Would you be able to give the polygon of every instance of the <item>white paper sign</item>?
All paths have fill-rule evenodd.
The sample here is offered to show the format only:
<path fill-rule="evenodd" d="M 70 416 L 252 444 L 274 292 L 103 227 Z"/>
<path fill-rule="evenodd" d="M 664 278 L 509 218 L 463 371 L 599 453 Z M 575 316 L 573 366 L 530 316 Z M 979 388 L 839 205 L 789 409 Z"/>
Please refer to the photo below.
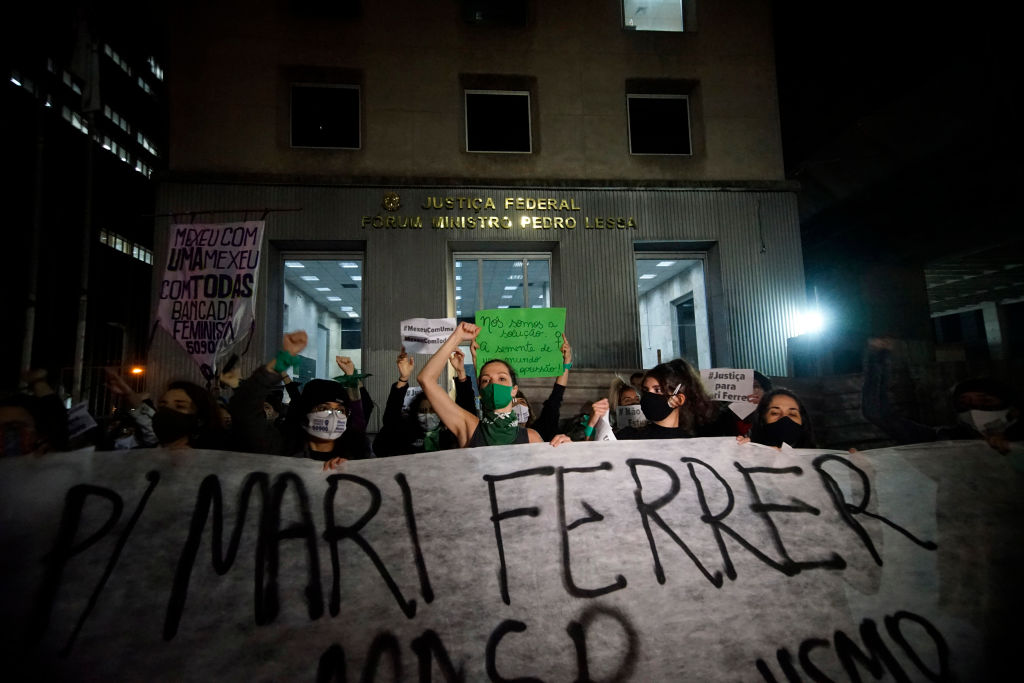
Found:
<path fill-rule="evenodd" d="M 700 370 L 701 377 L 707 391 L 714 401 L 742 401 L 753 392 L 753 369 L 744 369 L 715 368 Z"/>
<path fill-rule="evenodd" d="M 87 402 L 81 402 L 71 406 L 67 413 L 68 430 L 68 434 L 71 439 L 79 437 L 97 426 L 97 422 L 89 412 Z"/>
<path fill-rule="evenodd" d="M 593 436 L 593 441 L 612 441 L 616 440 L 609 418 L 608 413 L 602 415 L 598 422 L 595 426 Z"/>
<path fill-rule="evenodd" d="M 419 318 L 403 320 L 400 324 L 401 343 L 407 353 L 434 354 L 452 333 L 456 326 L 456 320 L 452 318 L 433 319 Z"/>
<path fill-rule="evenodd" d="M 757 409 L 758 405 L 752 402 L 746 401 L 733 401 L 728 407 L 740 420 L 744 419 Z"/>
<path fill-rule="evenodd" d="M 535 680 L 552 681 L 1019 680 L 1021 543 L 1024 478 L 983 442 L 946 442 L 855 453 L 775 449 L 720 438 L 515 445 L 347 462 L 343 470 L 323 473 L 319 461 L 221 452 L 145 450 L 7 458 L 0 461 L 0 650 L 6 680 L 198 681 L 219 680 Z"/>

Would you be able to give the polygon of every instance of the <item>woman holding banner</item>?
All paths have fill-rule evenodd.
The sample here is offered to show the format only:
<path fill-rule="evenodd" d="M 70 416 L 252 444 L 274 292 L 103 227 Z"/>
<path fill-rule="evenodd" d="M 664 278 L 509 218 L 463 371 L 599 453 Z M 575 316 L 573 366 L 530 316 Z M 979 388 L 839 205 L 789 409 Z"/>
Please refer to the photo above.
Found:
<path fill-rule="evenodd" d="M 416 377 L 424 393 L 443 423 L 455 435 L 459 448 L 544 442 L 535 430 L 519 426 L 512 399 L 518 392 L 516 372 L 504 361 L 493 359 L 480 368 L 478 379 L 482 412 L 480 417 L 458 406 L 438 383 L 441 373 L 453 352 L 461 345 L 475 340 L 481 328 L 473 324 L 462 321 Z M 570 439 L 566 435 L 555 435 L 551 442 L 554 447 Z"/>
<path fill-rule="evenodd" d="M 641 409 L 649 423 L 641 428 L 626 427 L 615 434 L 619 440 L 683 438 L 712 435 L 715 412 L 714 405 L 704 391 L 697 372 L 684 359 L 676 359 L 656 366 L 644 374 L 640 402 Z"/>
<path fill-rule="evenodd" d="M 252 452 L 310 458 L 322 462 L 324 470 L 336 469 L 346 460 L 369 457 L 369 449 L 365 434 L 362 397 L 357 386 L 345 386 L 334 380 L 314 379 L 304 385 L 300 394 L 290 405 L 282 429 L 268 419 L 264 409 L 265 398 L 279 385 L 288 368 L 295 364 L 299 354 L 306 348 L 308 338 L 304 330 L 284 334 L 280 351 L 275 358 L 259 368 L 238 386 L 229 404 L 233 419 L 233 428 L 237 449 Z"/>

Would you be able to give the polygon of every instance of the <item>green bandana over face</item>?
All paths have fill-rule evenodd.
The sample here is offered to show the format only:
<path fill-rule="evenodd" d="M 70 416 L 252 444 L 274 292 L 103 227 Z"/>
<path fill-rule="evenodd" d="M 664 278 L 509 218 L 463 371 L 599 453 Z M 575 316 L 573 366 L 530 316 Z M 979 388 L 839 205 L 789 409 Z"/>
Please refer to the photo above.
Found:
<path fill-rule="evenodd" d="M 440 425 L 436 429 L 425 432 L 423 443 L 425 452 L 434 452 L 440 450 L 439 439 L 441 427 Z"/>
<path fill-rule="evenodd" d="M 481 406 L 484 412 L 499 410 L 508 406 L 512 400 L 512 387 L 505 385 L 492 382 L 480 389 L 480 394 Z"/>
<path fill-rule="evenodd" d="M 513 443 L 518 433 L 518 418 L 514 410 L 507 413 L 497 413 L 488 410 L 484 410 L 478 427 L 487 445 L 505 445 Z"/>

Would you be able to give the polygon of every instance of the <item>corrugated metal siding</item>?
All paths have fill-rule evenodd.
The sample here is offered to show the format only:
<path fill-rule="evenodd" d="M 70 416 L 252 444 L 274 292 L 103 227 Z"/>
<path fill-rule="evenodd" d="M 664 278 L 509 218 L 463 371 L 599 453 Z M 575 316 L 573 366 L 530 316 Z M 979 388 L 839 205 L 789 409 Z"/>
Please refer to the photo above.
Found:
<path fill-rule="evenodd" d="M 639 336 L 633 244 L 638 241 L 714 241 L 720 270 L 720 296 L 711 301 L 712 313 L 720 322 L 713 331 L 719 351 L 715 364 L 757 368 L 769 375 L 785 375 L 786 339 L 794 333 L 793 321 L 805 298 L 796 198 L 793 193 L 719 190 L 637 189 L 417 188 L 190 184 L 169 183 L 162 186 L 159 213 L 250 208 L 249 218 L 259 217 L 263 209 L 302 209 L 267 214 L 267 241 L 365 241 L 363 346 L 365 370 L 374 374 L 367 387 L 382 405 L 395 372 L 399 321 L 409 317 L 449 315 L 447 273 L 450 252 L 486 248 L 485 243 L 556 243 L 554 304 L 567 307 L 567 335 L 573 344 L 580 367 L 635 367 L 639 362 Z M 501 196 L 575 198 L 581 212 L 531 212 L 537 215 L 577 215 L 580 225 L 572 230 L 501 229 L 497 230 L 431 229 L 430 218 L 439 215 L 477 215 L 471 210 L 422 210 L 426 196 L 490 196 L 500 204 L 493 213 L 519 220 L 521 212 L 503 210 Z M 260 272 L 257 314 L 260 322 L 243 370 L 249 372 L 276 350 L 280 311 L 280 282 L 271 278 L 270 253 L 265 250 Z M 158 331 L 149 356 L 149 388 L 155 389 L 175 377 L 198 378 L 198 370 L 172 339 Z M 397 214 L 423 216 L 423 230 L 362 228 L 361 216 L 388 213 L 380 207 L 384 192 L 397 190 L 403 203 Z M 634 216 L 638 230 L 600 230 L 583 228 L 582 216 Z M 171 220 L 159 218 L 154 255 L 154 279 L 158 285 L 166 258 L 166 230 Z M 197 216 L 197 222 L 222 222 L 247 217 L 241 212 Z M 760 254 L 762 233 L 766 250 Z"/>

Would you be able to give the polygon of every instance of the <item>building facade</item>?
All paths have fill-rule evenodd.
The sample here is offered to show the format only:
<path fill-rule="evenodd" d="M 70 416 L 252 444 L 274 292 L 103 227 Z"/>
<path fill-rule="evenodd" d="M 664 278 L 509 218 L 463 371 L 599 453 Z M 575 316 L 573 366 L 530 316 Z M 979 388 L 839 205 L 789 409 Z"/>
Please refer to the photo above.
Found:
<path fill-rule="evenodd" d="M 103 368 L 132 366 L 144 359 L 148 342 L 155 178 L 165 169 L 167 124 L 162 19 L 136 3 L 119 2 L 87 3 L 73 1 L 12 6 L 4 23 L 4 97 L 0 124 L 8 142 L 3 157 L 7 206 L 5 260 L 0 281 L 4 295 L 0 312 L 7 326 L 0 370 L 0 387 L 17 387 L 20 373 L 29 368 L 45 368 L 54 387 L 88 403 L 98 416 L 105 413 Z"/>
<path fill-rule="evenodd" d="M 216 8 L 174 7 L 169 33 L 170 171 L 159 186 L 153 277 L 160 279 L 166 261 L 168 226 L 177 221 L 219 222 L 266 219 L 256 307 L 257 325 L 242 366 L 246 372 L 273 355 L 283 329 L 305 328 L 310 335 L 308 375 L 330 376 L 334 355 L 353 355 L 375 397 L 386 396 L 400 344 L 399 322 L 412 317 L 473 319 L 475 309 L 564 306 L 578 367 L 629 369 L 684 355 L 701 367 L 755 367 L 771 375 L 786 373 L 786 341 L 797 334 L 805 298 L 795 187 L 784 180 L 768 1 L 646 3 L 612 0 L 554 3 L 408 2 L 386 3 L 217 3 Z M 150 353 L 150 382 L 199 373 L 186 354 L 168 335 L 156 333 Z"/>

